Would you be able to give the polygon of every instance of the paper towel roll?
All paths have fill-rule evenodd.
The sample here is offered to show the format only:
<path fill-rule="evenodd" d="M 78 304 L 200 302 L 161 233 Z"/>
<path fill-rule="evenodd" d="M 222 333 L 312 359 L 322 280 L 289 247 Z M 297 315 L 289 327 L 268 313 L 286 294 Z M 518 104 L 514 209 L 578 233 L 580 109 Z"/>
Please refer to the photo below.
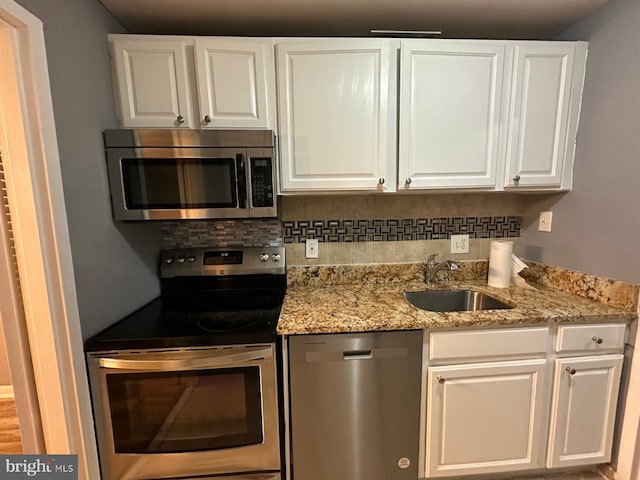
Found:
<path fill-rule="evenodd" d="M 512 258 L 513 242 L 502 240 L 491 241 L 490 248 L 489 262 L 488 285 L 497 288 L 506 288 L 510 286 L 510 282 L 512 266 Z"/>

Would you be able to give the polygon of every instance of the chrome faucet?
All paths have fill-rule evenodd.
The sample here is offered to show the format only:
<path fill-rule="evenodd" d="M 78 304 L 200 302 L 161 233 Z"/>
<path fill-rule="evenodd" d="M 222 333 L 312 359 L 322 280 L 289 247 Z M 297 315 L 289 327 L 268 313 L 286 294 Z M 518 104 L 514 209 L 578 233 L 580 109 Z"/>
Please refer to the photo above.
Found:
<path fill-rule="evenodd" d="M 458 263 L 450 260 L 446 260 L 439 263 L 436 262 L 437 252 L 429 256 L 426 264 L 425 273 L 425 282 L 429 285 L 434 285 L 435 281 L 435 276 L 440 270 L 447 269 L 450 271 L 457 271 L 460 267 Z"/>

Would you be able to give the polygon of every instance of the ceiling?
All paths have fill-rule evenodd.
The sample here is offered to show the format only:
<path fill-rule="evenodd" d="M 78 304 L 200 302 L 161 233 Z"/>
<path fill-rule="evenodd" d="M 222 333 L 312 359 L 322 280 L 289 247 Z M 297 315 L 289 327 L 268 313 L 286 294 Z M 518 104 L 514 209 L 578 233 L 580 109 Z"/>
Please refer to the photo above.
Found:
<path fill-rule="evenodd" d="M 548 39 L 552 38 L 581 17 L 603 6 L 611 0 L 100 0 L 130 33 L 196 35 L 281 36 L 369 36 L 372 29 L 389 30 L 442 30 L 442 38 Z"/>

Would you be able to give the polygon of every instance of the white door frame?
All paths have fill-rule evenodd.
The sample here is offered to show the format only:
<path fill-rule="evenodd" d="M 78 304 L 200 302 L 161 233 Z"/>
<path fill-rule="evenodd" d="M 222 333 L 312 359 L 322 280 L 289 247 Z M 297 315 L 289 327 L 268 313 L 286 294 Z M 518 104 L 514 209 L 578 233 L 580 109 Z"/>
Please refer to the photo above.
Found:
<path fill-rule="evenodd" d="M 0 39 L 11 42 L 13 55 L 2 55 L 14 72 L 13 93 L 5 80 L 0 88 L 0 146 L 6 178 L 18 270 L 30 350 L 45 451 L 38 453 L 59 454 L 71 453 L 78 455 L 80 479 L 92 480 L 100 478 L 78 309 L 53 112 L 42 22 L 12 0 L 0 0 Z M 18 386 L 22 379 L 24 364 L 13 362 L 10 350 L 10 367 L 14 385 Z M 20 402 L 21 388 L 16 388 L 16 401 Z M 13 348 L 11 336 L 7 336 L 8 350 Z M 16 332 L 6 328 L 5 335 Z"/>

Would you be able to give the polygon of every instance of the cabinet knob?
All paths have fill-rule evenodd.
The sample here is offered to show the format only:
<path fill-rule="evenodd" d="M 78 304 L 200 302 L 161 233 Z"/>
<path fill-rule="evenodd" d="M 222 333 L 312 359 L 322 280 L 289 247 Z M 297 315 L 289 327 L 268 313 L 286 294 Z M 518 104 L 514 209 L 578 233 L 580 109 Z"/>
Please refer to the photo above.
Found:
<path fill-rule="evenodd" d="M 408 185 L 412 183 L 412 181 L 411 177 L 408 177 L 405 181 L 406 184 Z"/>
<path fill-rule="evenodd" d="M 380 179 L 379 177 L 379 184 L 382 185 L 385 183 L 385 179 L 381 177 Z"/>
<path fill-rule="evenodd" d="M 567 365 L 566 370 L 570 375 L 574 375 L 576 372 L 577 371 L 569 366 L 568 367 Z"/>
<path fill-rule="evenodd" d="M 593 336 L 592 339 L 595 343 L 600 344 L 604 343 L 603 342 L 603 339 L 601 337 Z"/>
<path fill-rule="evenodd" d="M 205 124 L 209 124 L 211 121 L 211 117 L 209 115 L 205 115 L 203 119 L 203 121 Z"/>
<path fill-rule="evenodd" d="M 513 177 L 513 181 L 516 183 L 518 183 L 519 182 L 521 178 L 520 175 L 517 175 Z"/>
<path fill-rule="evenodd" d="M 178 115 L 176 119 L 177 123 L 179 124 L 183 124 L 184 122 L 184 117 L 182 115 Z"/>
<path fill-rule="evenodd" d="M 439 375 L 436 378 L 439 384 L 444 384 L 445 382 L 445 378 Z"/>

